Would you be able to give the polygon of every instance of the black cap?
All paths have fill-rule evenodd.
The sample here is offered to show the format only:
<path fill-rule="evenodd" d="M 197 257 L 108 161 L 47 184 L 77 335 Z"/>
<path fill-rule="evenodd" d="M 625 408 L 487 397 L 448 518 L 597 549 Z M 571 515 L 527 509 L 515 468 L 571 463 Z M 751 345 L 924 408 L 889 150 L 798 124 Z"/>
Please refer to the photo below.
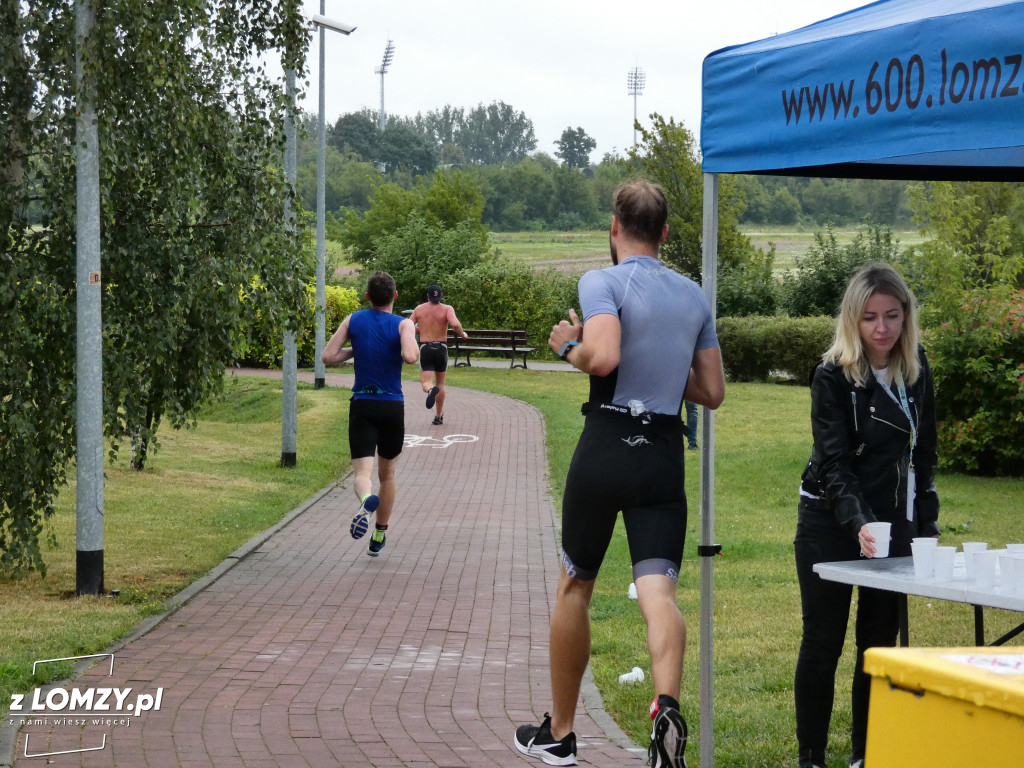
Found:
<path fill-rule="evenodd" d="M 433 284 L 427 287 L 427 295 L 430 302 L 435 303 L 440 303 L 442 296 L 442 290 L 440 285 L 436 284 Z"/>

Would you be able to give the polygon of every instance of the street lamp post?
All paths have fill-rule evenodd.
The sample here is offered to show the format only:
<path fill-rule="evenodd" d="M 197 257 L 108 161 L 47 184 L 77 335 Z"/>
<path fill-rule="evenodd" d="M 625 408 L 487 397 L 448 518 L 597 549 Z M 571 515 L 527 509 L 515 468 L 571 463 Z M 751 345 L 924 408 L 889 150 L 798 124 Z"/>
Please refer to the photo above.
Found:
<path fill-rule="evenodd" d="M 318 129 L 317 198 L 317 247 L 315 329 L 314 389 L 319 389 L 325 387 L 325 368 L 322 358 L 326 340 L 325 321 L 326 291 L 325 287 L 326 249 L 325 220 L 326 175 L 325 162 L 326 137 L 325 124 L 325 29 L 330 29 L 348 35 L 356 28 L 324 17 L 325 0 L 320 1 L 320 14 L 312 16 L 312 21 L 319 29 L 319 84 Z"/>
<path fill-rule="evenodd" d="M 635 67 L 629 71 L 627 81 L 629 95 L 633 96 L 634 100 L 633 141 L 635 147 L 637 142 L 636 134 L 637 112 L 637 97 L 642 95 L 645 83 L 645 73 L 640 67 Z"/>

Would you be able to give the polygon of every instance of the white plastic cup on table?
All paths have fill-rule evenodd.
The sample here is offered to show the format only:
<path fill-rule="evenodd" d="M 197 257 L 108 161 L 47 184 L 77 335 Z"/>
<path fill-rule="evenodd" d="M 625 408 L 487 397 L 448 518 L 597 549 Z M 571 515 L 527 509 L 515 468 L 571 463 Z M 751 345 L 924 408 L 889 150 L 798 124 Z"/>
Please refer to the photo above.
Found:
<path fill-rule="evenodd" d="M 1024 594 L 1024 553 L 1020 554 L 1014 553 L 1014 562 L 1013 566 L 1014 572 L 1014 587 L 1016 592 Z"/>
<path fill-rule="evenodd" d="M 952 581 L 954 568 L 954 557 L 956 553 L 956 547 L 952 546 L 937 546 L 934 550 L 933 556 L 934 566 L 934 576 L 936 581 L 945 582 Z"/>
<path fill-rule="evenodd" d="M 1002 588 L 1004 592 L 1011 592 L 1015 590 L 1014 580 L 1015 560 L 1016 559 L 1013 553 L 1009 551 L 1004 551 L 999 553 L 999 569 Z"/>
<path fill-rule="evenodd" d="M 999 552 L 993 550 L 985 550 L 972 553 L 970 556 L 973 561 L 973 566 L 974 576 L 977 586 L 982 589 L 989 589 L 994 586 L 996 566 Z"/>
<path fill-rule="evenodd" d="M 1024 543 L 1015 543 L 1013 544 L 1007 544 L 1005 549 L 1009 552 L 1013 554 L 1018 554 L 1016 553 L 1024 554 Z"/>
<path fill-rule="evenodd" d="M 891 529 L 891 523 L 887 522 L 872 522 L 866 524 L 869 534 L 874 538 L 875 558 L 888 558 Z"/>
<path fill-rule="evenodd" d="M 987 550 L 988 545 L 987 542 L 963 542 L 962 547 L 966 569 L 966 575 L 968 579 L 974 579 L 974 566 L 973 553 Z"/>
<path fill-rule="evenodd" d="M 934 555 L 936 548 L 935 538 L 927 541 L 920 541 L 915 539 L 911 544 L 912 554 L 915 573 L 916 580 L 931 579 L 934 574 Z"/>

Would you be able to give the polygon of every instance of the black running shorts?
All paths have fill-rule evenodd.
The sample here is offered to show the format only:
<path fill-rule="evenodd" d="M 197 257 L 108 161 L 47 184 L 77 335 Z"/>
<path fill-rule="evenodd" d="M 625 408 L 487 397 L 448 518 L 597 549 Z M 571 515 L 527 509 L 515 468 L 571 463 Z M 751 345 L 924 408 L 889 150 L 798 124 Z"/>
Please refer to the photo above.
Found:
<path fill-rule="evenodd" d="M 349 424 L 349 444 L 352 459 L 371 457 L 376 453 L 383 459 L 395 459 L 402 451 L 405 433 L 404 428 L 404 402 L 366 399 L 359 399 L 350 401 Z"/>
<path fill-rule="evenodd" d="M 425 371 L 446 372 L 448 365 L 448 349 L 446 343 L 442 342 L 425 342 L 420 347 L 420 367 L 421 371 Z"/>
<path fill-rule="evenodd" d="M 660 573 L 676 580 L 682 559 L 687 519 L 687 509 L 684 485 L 685 428 L 681 420 L 665 419 L 647 424 L 627 414 L 597 411 L 588 414 L 568 472 L 562 508 L 562 536 L 563 562 L 569 575 L 586 580 L 595 579 L 612 536 L 618 512 L 622 511 L 635 577 Z"/>

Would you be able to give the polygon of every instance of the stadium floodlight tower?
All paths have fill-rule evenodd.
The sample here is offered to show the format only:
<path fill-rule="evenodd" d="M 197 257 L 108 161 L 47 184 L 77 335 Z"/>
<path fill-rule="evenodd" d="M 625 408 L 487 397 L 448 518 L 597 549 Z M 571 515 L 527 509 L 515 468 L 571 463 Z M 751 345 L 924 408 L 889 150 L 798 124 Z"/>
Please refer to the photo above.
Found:
<path fill-rule="evenodd" d="M 345 35 L 350 35 L 356 27 L 324 17 L 325 0 L 320 1 L 320 14 L 312 15 L 311 20 L 319 30 L 319 97 L 318 130 L 317 197 L 317 226 L 316 230 L 317 246 L 315 327 L 314 378 L 314 388 L 319 389 L 325 387 L 325 368 L 322 358 L 326 340 L 325 321 L 326 293 L 325 278 L 326 252 L 325 219 L 326 178 L 325 166 L 326 142 L 325 119 L 325 29 L 330 29 Z"/>
<path fill-rule="evenodd" d="M 640 67 L 634 67 L 629 71 L 627 79 L 629 95 L 633 96 L 634 100 L 633 141 L 635 147 L 637 142 L 636 130 L 637 116 L 637 97 L 642 95 L 645 84 L 645 73 Z"/>
<path fill-rule="evenodd" d="M 375 74 L 379 74 L 381 78 L 380 91 L 379 131 L 383 132 L 385 127 L 384 88 L 384 77 L 393 59 L 394 51 L 394 46 L 393 41 L 389 39 L 385 49 L 380 67 L 375 70 Z"/>

